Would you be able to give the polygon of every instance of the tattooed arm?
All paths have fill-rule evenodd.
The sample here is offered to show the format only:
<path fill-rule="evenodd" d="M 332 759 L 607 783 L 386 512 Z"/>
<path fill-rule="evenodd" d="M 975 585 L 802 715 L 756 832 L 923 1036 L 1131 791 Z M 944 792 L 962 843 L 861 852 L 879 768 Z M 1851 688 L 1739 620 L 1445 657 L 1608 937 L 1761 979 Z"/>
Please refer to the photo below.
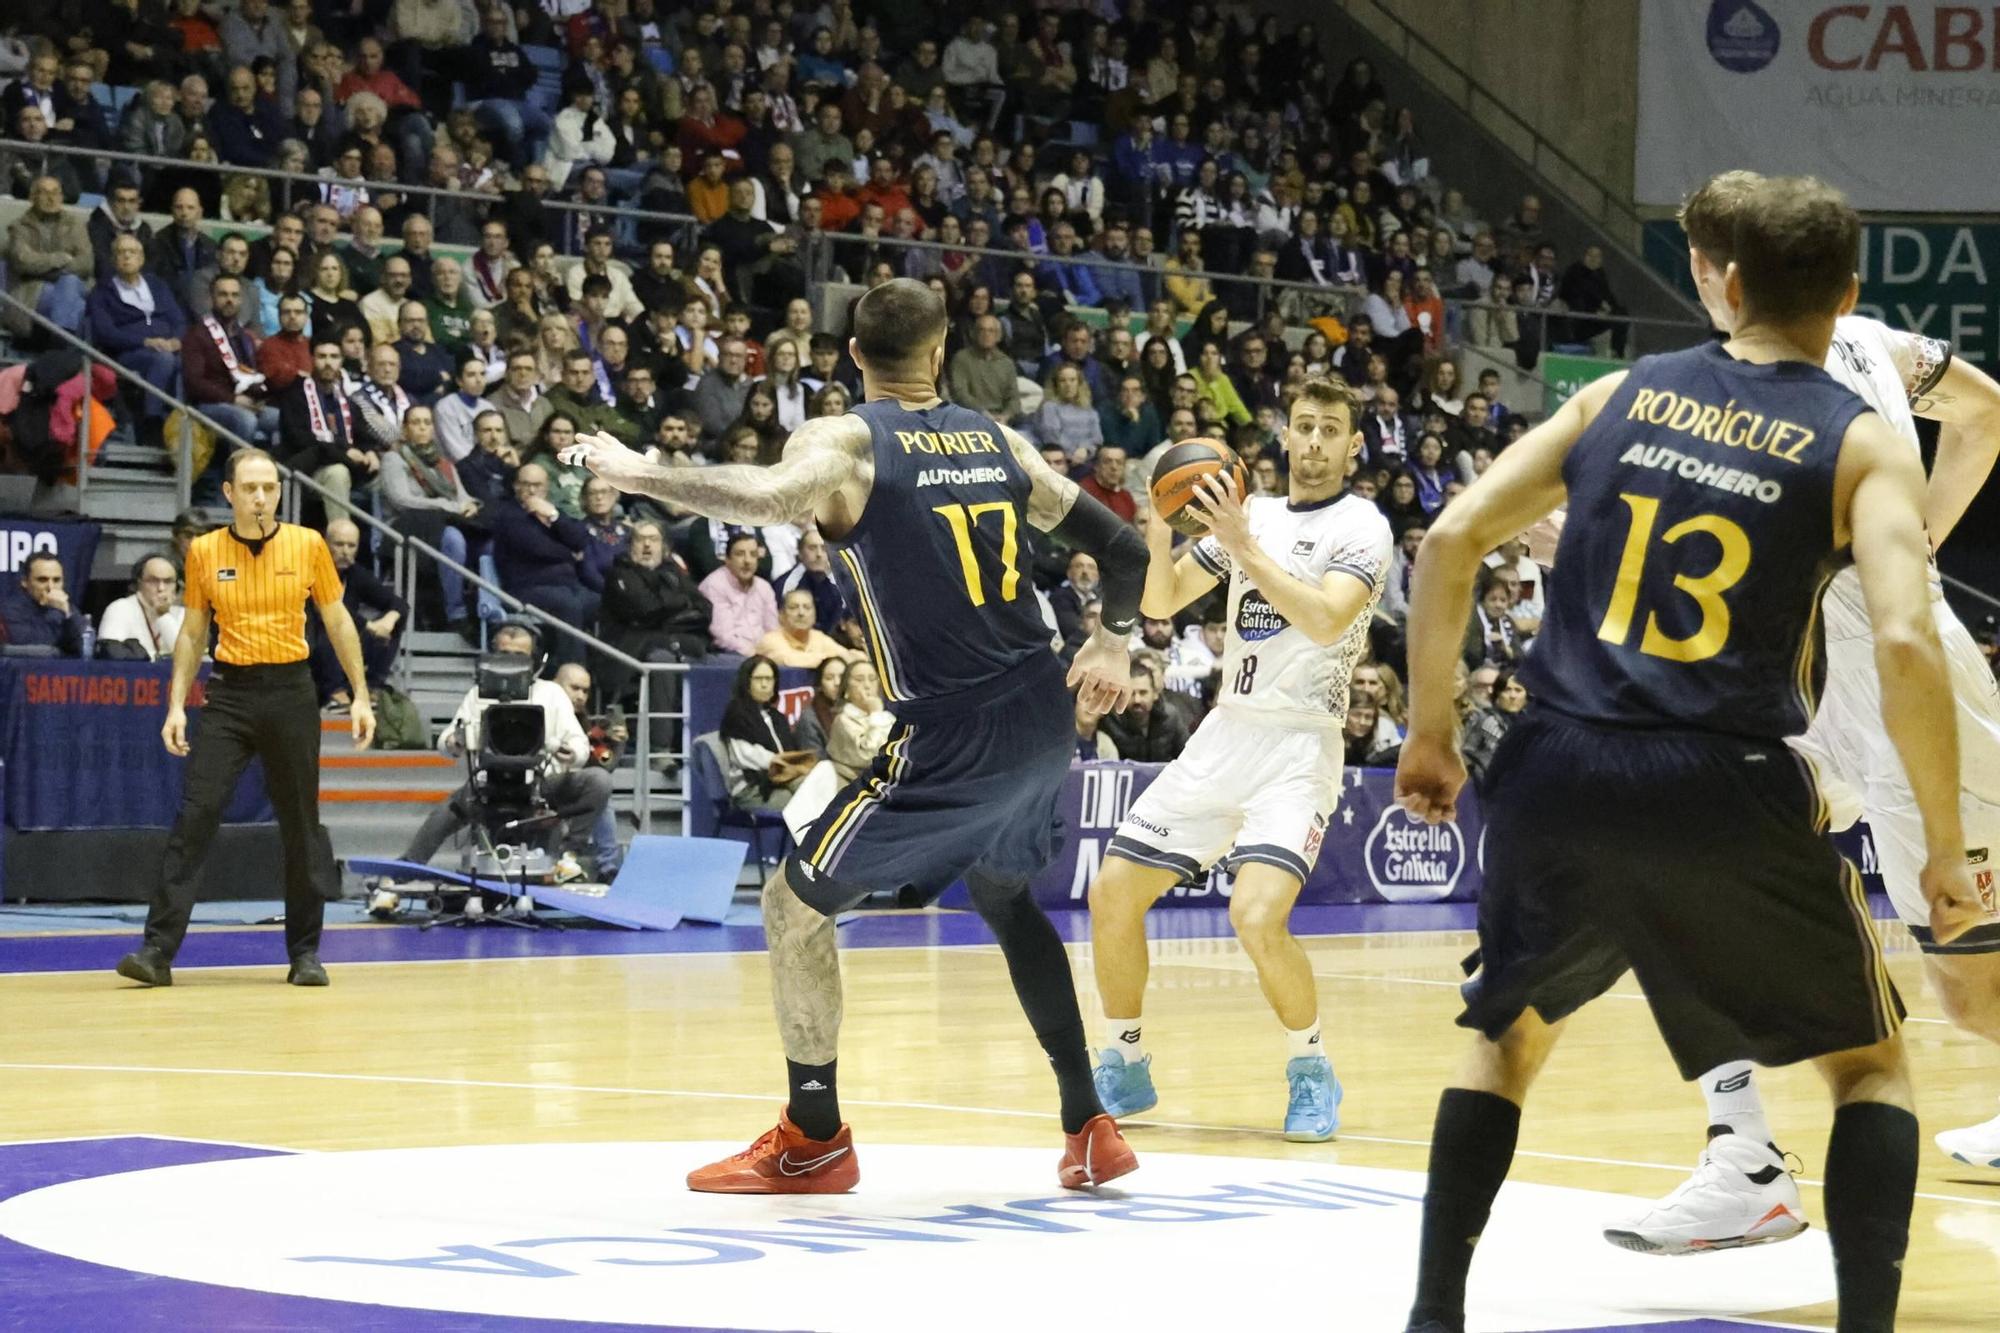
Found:
<path fill-rule="evenodd" d="M 626 492 L 640 494 L 727 522 L 762 525 L 804 521 L 821 504 L 854 478 L 858 462 L 867 454 L 870 436 L 866 424 L 856 417 L 817 418 L 801 425 L 788 439 L 782 459 L 776 466 L 733 465 L 682 467 L 652 463 L 604 432 L 580 437 L 562 455 L 564 463 L 583 466 Z"/>
<path fill-rule="evenodd" d="M 2000 385 L 1973 364 L 1953 355 L 1932 384 L 1918 386 L 1911 403 L 1915 414 L 1941 423 L 1937 452 L 1926 493 L 1925 518 L 1933 551 L 1943 543 L 1986 482 L 2000 454 Z"/>

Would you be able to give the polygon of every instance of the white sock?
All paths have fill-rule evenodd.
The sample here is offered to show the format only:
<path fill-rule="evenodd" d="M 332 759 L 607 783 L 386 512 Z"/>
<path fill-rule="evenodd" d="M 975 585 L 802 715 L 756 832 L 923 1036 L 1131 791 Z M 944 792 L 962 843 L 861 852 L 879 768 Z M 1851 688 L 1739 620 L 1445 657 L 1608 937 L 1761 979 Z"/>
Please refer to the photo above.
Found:
<path fill-rule="evenodd" d="M 1296 1031 L 1287 1029 L 1288 1059 L 1307 1058 L 1323 1058 L 1327 1055 L 1322 1042 L 1320 1021 L 1316 1018 L 1308 1027 Z"/>
<path fill-rule="evenodd" d="M 1117 1018 L 1106 1015 L 1104 1021 L 1104 1036 L 1101 1049 L 1117 1052 L 1128 1065 L 1136 1065 L 1144 1059 L 1146 1054 L 1142 1038 L 1141 1017 Z"/>
<path fill-rule="evenodd" d="M 1710 1128 L 1722 1128 L 1761 1144 L 1772 1143 L 1772 1132 L 1767 1122 L 1760 1095 L 1754 1083 L 1752 1062 L 1740 1061 L 1716 1067 L 1702 1076 L 1700 1081 L 1707 1108 Z"/>

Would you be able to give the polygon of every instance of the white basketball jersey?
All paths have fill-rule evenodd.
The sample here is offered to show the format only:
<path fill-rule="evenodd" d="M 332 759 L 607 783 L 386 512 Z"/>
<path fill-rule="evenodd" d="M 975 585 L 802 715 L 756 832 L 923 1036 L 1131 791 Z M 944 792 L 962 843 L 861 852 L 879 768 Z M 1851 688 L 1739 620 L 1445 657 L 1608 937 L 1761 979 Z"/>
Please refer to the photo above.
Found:
<path fill-rule="evenodd" d="M 1337 571 L 1359 579 L 1371 590 L 1368 602 L 1346 634 L 1334 644 L 1321 646 L 1288 622 L 1260 593 L 1211 536 L 1196 541 L 1191 554 L 1204 569 L 1229 582 L 1229 609 L 1218 706 L 1290 725 L 1334 729 L 1344 722 L 1351 672 L 1366 644 L 1369 625 L 1388 570 L 1393 544 L 1388 521 L 1371 501 L 1344 494 L 1300 509 L 1279 497 L 1254 497 L 1245 502 L 1251 533 L 1260 548 L 1287 572 L 1316 589 L 1328 573 Z"/>
<path fill-rule="evenodd" d="M 1913 451 L 1921 449 L 1911 405 L 1932 389 L 1950 363 L 1950 345 L 1930 337 L 1898 330 L 1872 318 L 1850 315 L 1839 318 L 1825 368 L 1831 376 L 1857 394 L 1889 424 Z M 1823 602 L 1827 636 L 1830 644 L 1858 640 L 1871 634 L 1858 576 L 1851 566 L 1836 577 Z M 1942 590 L 1933 571 L 1933 596 L 1941 598 Z"/>

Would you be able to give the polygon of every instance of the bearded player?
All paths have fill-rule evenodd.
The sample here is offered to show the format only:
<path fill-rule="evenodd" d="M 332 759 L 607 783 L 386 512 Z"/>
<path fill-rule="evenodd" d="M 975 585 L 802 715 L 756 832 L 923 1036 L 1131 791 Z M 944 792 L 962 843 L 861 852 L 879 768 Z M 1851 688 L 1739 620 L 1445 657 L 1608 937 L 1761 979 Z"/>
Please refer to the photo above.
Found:
<path fill-rule="evenodd" d="M 833 919 L 876 890 L 908 888 L 933 896 L 961 878 L 998 941 L 1022 1007 L 1056 1074 L 1066 1144 L 1058 1179 L 1067 1188 L 1097 1185 L 1136 1168 L 1136 1158 L 1097 1102 L 1074 982 L 1060 937 L 1028 889 L 1053 852 L 1057 803 L 1075 749 L 1071 687 L 1088 707 L 1115 712 L 1129 691 L 1129 648 L 1145 577 L 1144 542 L 1103 505 L 1051 470 L 1032 443 L 970 410 L 942 402 L 937 391 L 948 320 L 943 302 L 923 284 L 899 278 L 869 290 L 854 307 L 851 351 L 862 372 L 865 402 L 844 416 L 812 420 L 791 434 L 778 466 L 654 466 L 607 435 L 584 436 L 564 455 L 621 488 L 731 522 L 765 525 L 814 517 L 839 557 L 897 724 L 876 761 L 833 800 L 764 889 L 763 916 L 791 1097 L 777 1125 L 745 1151 L 690 1173 L 691 1190 L 730 1193 L 837 1193 L 853 1188 L 860 1176 L 849 1127 L 839 1117 L 834 1060 L 843 1007 Z M 1066 681 L 1022 566 L 1027 525 L 1095 555 L 1102 572 L 1102 628 L 1078 651 Z"/>
<path fill-rule="evenodd" d="M 1929 983 L 1951 1021 L 1968 1032 L 2000 1042 L 2000 922 L 1973 928 L 1945 945 L 1936 943 L 1920 878 L 1926 855 L 1916 798 L 1881 719 L 1880 684 L 1859 576 L 1851 565 L 1834 577 L 1822 601 L 1827 657 L 1826 691 L 1807 732 L 1792 745 L 1813 763 L 1838 829 L 1864 815 L 1873 834 L 1883 878 L 1898 914 L 1920 946 Z M 1952 354 L 1948 344 L 1851 314 L 1838 319 L 1825 370 L 1874 408 L 1914 453 L 1920 448 L 1912 414 L 1944 424 L 1926 495 L 1925 520 L 1933 551 L 1948 536 L 1986 479 L 2000 450 L 2000 384 Z M 1710 1069 L 1700 1080 L 1708 1104 L 1709 1142 L 1694 1176 L 1643 1214 L 1605 1232 L 1612 1243 L 1644 1252 L 1680 1254 L 1790 1238 L 1806 1229 L 1798 1191 L 1773 1140 L 1749 1060 Z M 1992 871 L 2000 861 L 2000 694 L 1979 647 L 1948 606 L 1934 563 L 1929 578 L 1930 604 L 1950 668 L 1961 751 L 1961 813 L 1971 870 L 1990 911 Z M 1738 212 L 1764 178 L 1738 170 L 1714 177 L 1688 198 L 1680 217 L 1690 242 L 1690 266 L 1705 309 L 1719 330 L 1733 331 L 1741 313 L 1724 295 Z M 1940 1148 L 1964 1163 L 2000 1168 L 2000 1119 L 1936 1135 Z"/>
<path fill-rule="evenodd" d="M 1144 913 L 1167 890 L 1203 875 L 1218 861 L 1235 875 L 1229 919 L 1287 1036 L 1285 1138 L 1310 1143 L 1334 1136 L 1341 1090 L 1323 1045 L 1312 965 L 1287 924 L 1293 905 L 1311 871 L 1339 793 L 1348 687 L 1392 552 L 1391 528 L 1373 502 L 1347 494 L 1346 479 L 1363 440 L 1356 429 L 1357 401 L 1347 387 L 1327 378 L 1307 379 L 1291 409 L 1285 449 L 1290 461 L 1289 495 L 1239 500 L 1227 475 L 1208 477 L 1193 501 L 1210 529 L 1175 561 L 1168 524 L 1155 509 L 1147 525 L 1150 554 L 1142 611 L 1165 620 L 1228 579 L 1229 609 L 1219 702 L 1183 752 L 1138 799 L 1114 837 L 1090 894 L 1094 967 L 1104 1011 L 1105 1035 L 1098 1052 L 1097 1089 L 1108 1114 L 1127 1117 L 1157 1104 L 1139 1016 L 1149 968 Z"/>

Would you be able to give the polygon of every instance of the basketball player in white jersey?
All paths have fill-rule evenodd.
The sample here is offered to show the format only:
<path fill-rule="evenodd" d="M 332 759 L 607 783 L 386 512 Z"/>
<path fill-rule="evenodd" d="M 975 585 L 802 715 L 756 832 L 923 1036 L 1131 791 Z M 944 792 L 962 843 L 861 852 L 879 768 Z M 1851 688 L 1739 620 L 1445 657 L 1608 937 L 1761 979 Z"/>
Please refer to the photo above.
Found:
<path fill-rule="evenodd" d="M 1227 578 L 1229 609 L 1219 700 L 1187 746 L 1131 808 L 1090 891 L 1093 961 L 1107 1027 L 1095 1071 L 1099 1099 L 1125 1117 L 1157 1104 L 1139 1018 L 1148 969 L 1144 913 L 1167 890 L 1205 874 L 1218 860 L 1235 875 L 1229 919 L 1288 1038 L 1286 1139 L 1307 1142 L 1328 1140 L 1337 1128 L 1340 1089 L 1321 1039 L 1316 988 L 1309 960 L 1288 928 L 1289 914 L 1311 870 L 1338 798 L 1349 682 L 1392 556 L 1391 529 L 1373 502 L 1347 494 L 1346 479 L 1361 445 L 1357 401 L 1344 384 L 1318 377 L 1305 382 L 1291 410 L 1285 448 L 1290 460 L 1289 496 L 1238 499 L 1224 476 L 1209 479 L 1195 501 L 1211 528 L 1176 562 L 1167 523 L 1155 512 L 1147 527 L 1151 557 L 1141 609 L 1145 615 L 1167 620 Z"/>
<path fill-rule="evenodd" d="M 1851 565 L 1834 576 L 1822 600 L 1827 668 L 1825 691 L 1808 732 L 1791 743 L 1814 767 L 1836 830 L 1866 816 L 1895 911 L 1921 946 L 1929 985 L 1953 1024 L 2000 1043 L 2000 919 L 1936 946 L 1918 876 L 1926 856 L 1915 797 L 1881 723 L 1880 687 L 1859 579 Z M 1840 318 L 1825 369 L 1877 411 L 1917 450 L 1914 414 L 1944 423 L 1927 493 L 1926 519 L 1933 550 L 1944 541 L 1986 479 L 2000 450 L 2000 384 L 1951 354 L 1948 344 L 1858 316 Z M 1654 1253 L 1677 1254 L 1785 1239 L 1806 1229 L 1798 1192 L 1775 1146 L 1748 1061 L 1712 1069 L 1700 1080 L 1709 1106 L 1710 1141 L 1694 1176 L 1639 1217 L 1605 1232 L 1614 1245 Z M 1993 870 L 2000 865 L 2000 691 L 1979 648 L 1945 601 L 1934 566 L 1929 586 L 1939 634 L 1950 665 L 1961 741 L 1962 819 L 1975 881 L 1990 913 L 1995 908 Z M 1736 317 L 1723 292 L 1732 251 L 1735 210 L 1762 179 L 1753 172 L 1728 172 L 1713 178 L 1688 199 L 1680 218 L 1689 238 L 1691 269 L 1705 309 L 1719 329 L 1731 330 Z M 1967 1164 L 2000 1168 L 2000 1117 L 1980 1125 L 1936 1134 L 1941 1149 Z"/>

